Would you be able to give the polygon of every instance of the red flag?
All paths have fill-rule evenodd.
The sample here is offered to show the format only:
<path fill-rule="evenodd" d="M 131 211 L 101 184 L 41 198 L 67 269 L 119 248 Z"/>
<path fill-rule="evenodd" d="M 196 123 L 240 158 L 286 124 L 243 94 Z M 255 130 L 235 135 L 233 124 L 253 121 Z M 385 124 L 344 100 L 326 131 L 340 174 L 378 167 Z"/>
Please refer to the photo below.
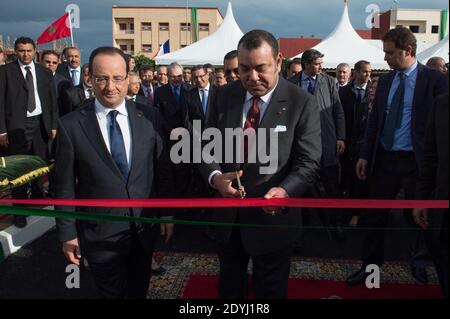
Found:
<path fill-rule="evenodd" d="M 50 42 L 54 40 L 70 36 L 71 35 L 71 31 L 69 27 L 69 14 L 67 11 L 64 15 L 57 20 L 43 32 L 40 36 L 37 41 L 37 44 L 42 44 Z"/>

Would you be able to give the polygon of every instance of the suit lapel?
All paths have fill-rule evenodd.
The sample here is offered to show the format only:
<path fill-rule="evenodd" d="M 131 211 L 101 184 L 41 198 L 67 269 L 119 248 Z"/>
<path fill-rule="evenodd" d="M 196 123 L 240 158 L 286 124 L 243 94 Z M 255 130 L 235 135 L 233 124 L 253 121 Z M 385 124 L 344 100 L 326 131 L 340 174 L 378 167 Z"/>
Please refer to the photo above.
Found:
<path fill-rule="evenodd" d="M 243 111 L 243 106 L 245 102 L 246 91 L 244 87 L 240 84 L 236 91 L 234 89 L 232 97 L 229 102 L 231 102 L 227 106 L 226 118 L 227 118 L 225 127 L 232 128 L 243 128 L 242 121 Z"/>
<path fill-rule="evenodd" d="M 28 87 L 27 85 L 21 69 L 18 61 L 14 62 L 14 63 L 16 66 L 16 72 L 14 72 L 16 76 L 16 80 L 23 86 L 26 91 L 28 91 Z"/>
<path fill-rule="evenodd" d="M 36 80 L 38 93 L 40 100 L 41 98 L 41 103 L 42 107 L 45 107 L 45 104 L 43 100 L 42 100 L 45 95 L 45 89 L 46 91 L 49 83 L 50 82 L 44 81 L 45 76 L 44 69 L 40 68 L 40 66 L 36 65 L 35 64 L 36 76 Z"/>
<path fill-rule="evenodd" d="M 416 108 L 416 104 L 421 100 L 420 98 L 421 96 L 425 96 L 426 83 L 428 79 L 426 75 L 424 73 L 424 67 L 423 65 L 419 63 L 418 66 L 418 70 L 414 92 L 413 103 L 412 107 L 414 111 Z"/>
<path fill-rule="evenodd" d="M 273 128 L 282 123 L 279 123 L 279 119 L 281 114 L 286 111 L 288 98 L 287 87 L 284 79 L 280 78 L 277 87 L 274 91 L 272 97 L 268 106 L 267 107 L 262 119 L 261 119 L 259 127 L 268 128 Z"/>
<path fill-rule="evenodd" d="M 142 158 L 145 156 L 141 153 L 145 148 L 144 141 L 143 137 L 147 134 L 151 133 L 143 126 L 144 120 L 144 115 L 142 111 L 136 108 L 134 104 L 128 101 L 126 103 L 129 119 L 130 131 L 131 139 L 132 143 L 131 144 L 132 149 L 130 151 L 132 155 L 131 159 L 130 172 L 128 181 L 131 181 L 136 172 L 135 166 L 138 158 Z"/>
<path fill-rule="evenodd" d="M 87 138 L 87 141 L 89 141 L 105 164 L 118 176 L 123 179 L 123 176 L 118 168 L 114 162 L 108 149 L 106 145 L 99 126 L 95 111 L 95 105 L 93 101 L 89 107 L 81 110 L 81 113 L 86 116 L 80 120 L 80 124 Z"/>

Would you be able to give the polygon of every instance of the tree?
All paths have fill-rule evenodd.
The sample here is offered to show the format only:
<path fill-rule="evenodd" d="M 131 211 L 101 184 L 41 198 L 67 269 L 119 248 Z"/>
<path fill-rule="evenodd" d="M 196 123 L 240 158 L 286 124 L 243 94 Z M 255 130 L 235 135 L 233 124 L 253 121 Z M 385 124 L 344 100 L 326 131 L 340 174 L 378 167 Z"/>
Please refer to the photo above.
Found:
<path fill-rule="evenodd" d="M 136 70 L 139 70 L 142 65 L 150 65 L 154 67 L 155 65 L 155 61 L 142 54 L 139 54 L 134 56 L 136 66 Z"/>

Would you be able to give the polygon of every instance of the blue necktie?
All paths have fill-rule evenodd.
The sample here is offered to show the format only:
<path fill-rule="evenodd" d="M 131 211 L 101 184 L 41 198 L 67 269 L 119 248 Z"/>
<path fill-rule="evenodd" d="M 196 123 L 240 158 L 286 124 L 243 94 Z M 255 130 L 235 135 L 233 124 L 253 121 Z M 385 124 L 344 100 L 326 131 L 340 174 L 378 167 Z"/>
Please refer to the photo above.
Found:
<path fill-rule="evenodd" d="M 314 90 L 313 79 L 312 77 L 308 77 L 307 80 L 308 81 L 308 85 L 307 89 L 310 94 L 314 95 Z"/>
<path fill-rule="evenodd" d="M 360 104 L 362 101 L 364 94 L 365 90 L 363 88 L 359 87 L 357 87 L 357 104 Z"/>
<path fill-rule="evenodd" d="M 123 136 L 119 125 L 116 120 L 117 115 L 119 111 L 113 110 L 108 113 L 109 121 L 109 133 L 110 149 L 111 155 L 114 161 L 124 177 L 127 181 L 129 172 L 129 168 L 126 155 L 126 151 Z"/>
<path fill-rule="evenodd" d="M 180 100 L 180 87 L 178 86 L 176 87 L 174 87 L 173 92 L 174 95 L 177 102 L 181 101 Z"/>
<path fill-rule="evenodd" d="M 208 95 L 206 89 L 203 89 L 201 90 L 202 94 L 202 104 L 203 114 L 206 115 L 207 107 Z"/>
<path fill-rule="evenodd" d="M 405 87 L 405 75 L 403 72 L 399 72 L 400 83 L 393 97 L 390 110 L 387 116 L 386 121 L 384 127 L 384 143 L 387 150 L 391 150 L 394 143 L 395 132 L 401 125 L 403 114 L 404 103 Z"/>
<path fill-rule="evenodd" d="M 78 79 L 78 77 L 77 70 L 73 69 L 71 72 L 72 76 L 72 81 L 74 86 L 77 86 L 79 84 Z"/>

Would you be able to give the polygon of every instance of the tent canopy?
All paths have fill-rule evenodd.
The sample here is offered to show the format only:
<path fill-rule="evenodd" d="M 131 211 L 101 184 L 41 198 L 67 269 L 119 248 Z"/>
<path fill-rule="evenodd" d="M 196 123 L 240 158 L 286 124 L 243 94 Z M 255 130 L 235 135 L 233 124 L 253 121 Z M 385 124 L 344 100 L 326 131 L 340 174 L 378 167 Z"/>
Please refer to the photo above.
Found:
<path fill-rule="evenodd" d="M 225 54 L 233 50 L 237 50 L 238 42 L 242 38 L 243 33 L 236 22 L 233 13 L 231 3 L 228 3 L 227 13 L 222 23 L 216 31 L 209 36 L 186 47 L 170 53 L 156 57 L 156 64 L 161 65 L 167 65 L 173 62 L 177 62 L 183 65 L 193 65 L 209 63 L 216 65 L 222 65 Z"/>
<path fill-rule="evenodd" d="M 384 52 L 378 48 L 370 44 L 359 36 L 351 24 L 348 13 L 348 6 L 347 1 L 344 1 L 344 9 L 340 21 L 334 30 L 317 45 L 313 48 L 324 54 L 324 60 L 323 67 L 326 68 L 332 69 L 336 68 L 339 63 L 347 63 L 352 66 L 360 60 L 365 60 L 370 61 L 373 69 L 383 70 L 387 70 L 390 68 L 384 60 Z M 301 58 L 302 53 L 292 58 Z"/>
<path fill-rule="evenodd" d="M 434 57 L 439 57 L 443 58 L 446 62 L 449 62 L 449 35 L 446 36 L 446 37 L 436 44 L 424 51 L 420 52 L 417 56 L 418 61 L 424 64 L 428 61 L 429 58 Z"/>

